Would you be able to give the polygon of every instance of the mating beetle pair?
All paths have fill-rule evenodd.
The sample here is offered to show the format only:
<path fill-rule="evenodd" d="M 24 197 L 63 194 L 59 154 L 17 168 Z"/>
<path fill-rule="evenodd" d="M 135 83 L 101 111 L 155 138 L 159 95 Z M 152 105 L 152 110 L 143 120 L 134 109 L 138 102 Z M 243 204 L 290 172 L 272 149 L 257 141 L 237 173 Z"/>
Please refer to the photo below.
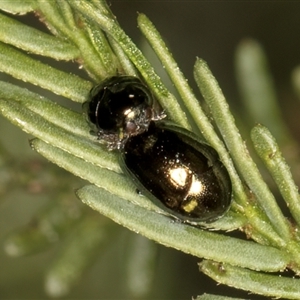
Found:
<path fill-rule="evenodd" d="M 154 108 L 155 104 L 151 93 L 148 89 L 138 78 L 130 76 L 114 76 L 106 80 L 92 89 L 88 101 L 83 104 L 91 128 L 98 136 L 99 140 L 107 144 L 109 150 L 118 149 L 121 155 L 121 168 L 136 182 L 138 189 L 171 215 L 179 219 L 192 224 L 214 221 L 223 215 L 229 208 L 231 201 L 231 182 L 227 170 L 221 162 L 215 150 L 204 142 L 198 140 L 192 133 L 163 121 L 165 115 Z"/>

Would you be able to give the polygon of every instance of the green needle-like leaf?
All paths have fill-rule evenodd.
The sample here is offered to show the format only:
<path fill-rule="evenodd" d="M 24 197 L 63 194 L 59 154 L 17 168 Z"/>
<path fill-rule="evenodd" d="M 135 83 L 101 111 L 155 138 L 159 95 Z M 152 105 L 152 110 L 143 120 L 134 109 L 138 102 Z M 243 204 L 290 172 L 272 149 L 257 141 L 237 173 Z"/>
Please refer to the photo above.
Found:
<path fill-rule="evenodd" d="M 89 39 L 85 30 L 81 23 L 79 18 L 66 1 L 50 1 L 38 0 L 39 8 L 46 19 L 51 25 L 52 30 L 65 37 L 72 41 L 79 49 L 82 57 L 84 57 L 83 64 L 84 68 L 87 70 L 91 77 L 97 80 L 102 80 L 110 75 L 104 67 L 106 66 L 101 64 L 101 56 L 94 47 L 93 42 Z M 71 2 L 77 2 L 76 0 Z"/>
<path fill-rule="evenodd" d="M 277 275 L 269 275 L 231 266 L 226 264 L 222 264 L 210 261 L 203 261 L 200 265 L 201 272 L 202 271 L 220 283 L 235 287 L 241 289 L 246 290 L 250 292 L 258 294 L 277 298 L 296 299 L 300 299 L 300 284 L 299 279 L 285 277 Z"/>
<path fill-rule="evenodd" d="M 209 107 L 222 135 L 226 137 L 227 146 L 235 162 L 238 169 L 243 176 L 248 185 L 257 197 L 257 199 L 269 218 L 273 226 L 283 239 L 289 240 L 290 236 L 290 232 L 287 222 L 276 202 L 274 197 L 263 180 L 256 166 L 250 157 L 236 126 L 233 118 L 229 111 L 228 105 L 222 92 L 217 82 L 211 73 L 206 63 L 198 58 L 195 67 L 195 78 L 201 92 Z"/>
<path fill-rule="evenodd" d="M 49 143 L 74 154 L 99 166 L 120 172 L 120 168 L 117 162 L 117 158 L 114 154 L 103 149 L 99 144 L 94 142 L 90 139 L 84 139 L 84 138 L 66 130 L 46 120 L 41 116 L 18 103 L 14 101 L 10 101 L 0 100 L 0 112 L 13 123 L 20 127 L 25 131 Z M 82 118 L 78 117 L 77 122 L 73 125 L 79 128 L 86 125 Z M 68 123 L 68 118 L 64 120 Z"/>
<path fill-rule="evenodd" d="M 125 74 L 138 77 L 138 72 L 134 65 L 133 64 L 116 41 L 110 36 L 108 36 L 108 39 L 113 50 L 116 55 L 120 61 L 123 71 Z"/>
<path fill-rule="evenodd" d="M 19 15 L 25 14 L 29 12 L 31 12 L 37 9 L 37 4 L 35 0 L 15 0 L 11 1 L 5 0 L 4 1 L 0 1 L 0 9 L 9 13 L 16 14 L 21 14 Z"/>
<path fill-rule="evenodd" d="M 78 49 L 73 45 L 49 34 L 44 33 L 34 28 L 25 25 L 2 14 L 0 14 L 0 25 L 1 29 L 0 34 L 0 41 L 9 44 L 26 51 L 36 54 L 53 58 L 57 60 L 72 60 L 78 58 L 80 53 Z M 13 32 L 15 34 L 10 34 Z"/>
<path fill-rule="evenodd" d="M 215 295 L 209 294 L 204 294 L 200 296 L 199 295 L 196 299 L 195 297 L 195 300 L 248 300 L 248 297 L 247 299 L 245 298 L 235 298 L 224 296 Z"/>
<path fill-rule="evenodd" d="M 100 30 L 98 26 L 96 26 L 94 22 L 90 22 L 89 19 L 85 18 L 84 19 L 86 25 L 86 29 L 92 42 L 94 43 L 94 46 L 101 58 L 101 65 L 98 66 L 98 68 L 101 68 L 107 71 L 107 77 L 116 75 L 117 70 L 120 69 L 119 63 L 113 52 L 111 47 L 104 33 Z"/>
<path fill-rule="evenodd" d="M 84 102 L 92 85 L 89 81 L 84 80 L 77 76 L 69 74 L 42 63 L 5 44 L 0 43 L 0 71 L 4 72 L 24 81 L 40 86 L 51 91 L 56 94 L 69 98 L 77 102 Z"/>
<path fill-rule="evenodd" d="M 45 119 L 54 124 L 72 133 L 86 137 L 89 130 L 88 122 L 82 122 L 84 116 L 69 109 L 63 107 L 54 102 L 51 101 L 46 98 L 39 95 L 28 90 L 6 82 L 0 81 L 0 98 L 4 100 L 14 101 L 27 108 L 31 111 L 36 113 Z M 95 140 L 95 137 L 90 136 L 90 140 L 91 139 Z"/>
<path fill-rule="evenodd" d="M 149 209 L 154 210 L 158 212 L 163 213 L 160 209 L 146 198 L 139 196 L 133 183 L 126 177 L 121 174 L 99 167 L 87 161 L 70 154 L 62 150 L 52 146 L 38 139 L 31 140 L 32 147 L 42 155 L 52 162 L 57 164 L 61 167 L 81 178 L 86 180 L 104 189 L 113 194 Z M 99 198 L 101 198 L 102 194 L 98 194 Z"/>
<path fill-rule="evenodd" d="M 94 209 L 112 219 L 116 222 L 132 230 L 138 229 L 141 234 L 162 244 L 199 257 L 210 258 L 217 261 L 230 263 L 234 265 L 236 264 L 247 268 L 274 271 L 284 269 L 290 258 L 275 248 L 262 246 L 248 241 L 248 242 L 203 230 L 177 222 L 173 222 L 170 218 L 145 209 L 112 195 L 108 194 L 100 200 L 98 188 L 94 186 L 87 186 L 77 191 L 77 194 L 82 201 Z"/>
<path fill-rule="evenodd" d="M 274 180 L 289 208 L 295 220 L 299 227 L 300 223 L 300 197 L 299 193 L 298 188 L 295 184 L 289 167 L 285 161 L 275 140 L 267 128 L 261 125 L 257 125 L 252 129 L 251 136 L 255 149 L 267 167 L 271 174 Z"/>

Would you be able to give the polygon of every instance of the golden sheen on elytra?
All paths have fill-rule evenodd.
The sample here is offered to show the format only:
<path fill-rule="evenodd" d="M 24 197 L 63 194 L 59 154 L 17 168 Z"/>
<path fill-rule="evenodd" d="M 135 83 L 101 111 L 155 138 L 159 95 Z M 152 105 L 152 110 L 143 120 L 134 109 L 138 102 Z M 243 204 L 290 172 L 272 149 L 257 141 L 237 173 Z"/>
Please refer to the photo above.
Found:
<path fill-rule="evenodd" d="M 163 120 L 165 114 L 159 108 L 147 86 L 138 77 L 128 76 L 114 76 L 97 85 L 91 90 L 89 98 L 83 105 L 88 121 L 93 132 L 97 135 L 100 142 L 106 144 L 109 150 L 119 150 L 122 170 L 136 183 L 137 188 L 157 205 L 173 217 L 192 224 L 213 221 L 221 217 L 230 208 L 232 187 L 228 172 L 220 160 L 216 151 L 206 143 L 200 140 L 192 133 Z"/>

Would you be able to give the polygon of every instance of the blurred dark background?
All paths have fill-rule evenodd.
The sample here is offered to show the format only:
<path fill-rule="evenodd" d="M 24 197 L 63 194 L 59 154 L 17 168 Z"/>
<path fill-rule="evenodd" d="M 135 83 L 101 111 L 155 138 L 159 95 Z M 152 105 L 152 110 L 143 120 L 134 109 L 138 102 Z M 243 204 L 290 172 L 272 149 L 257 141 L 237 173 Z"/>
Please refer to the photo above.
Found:
<path fill-rule="evenodd" d="M 243 109 L 240 100 L 234 70 L 234 56 L 237 45 L 245 38 L 253 38 L 259 41 L 267 54 L 283 115 L 295 138 L 299 139 L 299 102 L 293 91 L 291 83 L 291 72 L 300 62 L 300 2 L 289 1 L 161 1 L 110 1 L 112 10 L 123 28 L 130 37 L 148 53 L 136 23 L 137 11 L 146 14 L 154 24 L 167 43 L 180 67 L 196 91 L 193 76 L 193 66 L 197 55 L 207 61 L 236 115 Z M 222 289 L 198 271 L 197 263 L 199 259 L 188 256 L 177 251 L 159 246 L 157 268 L 152 299 L 190 299 L 204 292 L 259 299 L 263 297 L 249 296 L 245 293 L 239 292 L 235 294 L 231 288 Z M 56 248 L 43 253 L 23 258 L 11 258 L 6 256 L 2 248 L 0 248 L 0 299 L 49 299 L 43 290 L 43 275 L 48 265 L 55 256 Z M 127 299 L 124 289 L 119 288 L 124 280 L 122 269 L 118 266 L 126 238 L 135 234 L 120 228 L 119 239 L 111 243 L 106 251 L 85 274 L 82 279 L 65 299 Z M 21 191 L 15 191 L 0 201 L 0 244 L 8 232 L 28 222 L 33 214 L 49 200 L 42 196 L 31 196 Z M 1 118 L 1 140 L 17 159 L 21 156 L 32 157 L 36 154 L 31 151 L 28 142 L 28 136 Z"/>

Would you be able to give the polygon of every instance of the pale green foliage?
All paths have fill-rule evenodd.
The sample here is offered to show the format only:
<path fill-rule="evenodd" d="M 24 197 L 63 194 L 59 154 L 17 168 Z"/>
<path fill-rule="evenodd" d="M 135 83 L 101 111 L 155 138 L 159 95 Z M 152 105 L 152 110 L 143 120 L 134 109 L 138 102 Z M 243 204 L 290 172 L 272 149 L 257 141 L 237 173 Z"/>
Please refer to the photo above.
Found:
<path fill-rule="evenodd" d="M 300 273 L 300 252 L 298 228 L 300 224 L 299 209 L 300 205 L 298 192 L 288 168 L 274 139 L 266 128 L 258 126 L 251 131 L 254 147 L 274 178 L 295 220 L 294 225 L 283 215 L 272 192 L 264 181 L 255 163 L 251 158 L 237 127 L 224 96 L 206 63 L 198 58 L 195 63 L 194 74 L 196 82 L 222 137 L 216 133 L 216 129 L 207 116 L 159 34 L 148 18 L 141 13 L 138 17 L 139 27 L 163 64 L 191 117 L 187 117 L 174 95 L 170 93 L 142 53 L 120 27 L 104 1 L 28 1 L 23 5 L 16 1 L 0 1 L 0 9 L 13 13 L 39 12 L 52 34 L 47 34 L 20 23 L 4 15 L 0 15 L 0 71 L 76 102 L 84 103 L 94 82 L 118 73 L 140 76 L 149 87 L 172 121 L 188 129 L 195 128 L 219 154 L 231 177 L 233 188 L 233 203 L 229 212 L 222 219 L 210 224 L 203 224 L 201 228 L 174 221 L 145 197 L 140 197 L 131 181 L 121 173 L 116 154 L 109 152 L 91 136 L 84 116 L 50 101 L 43 96 L 6 82 L 0 82 L 0 111 L 7 119 L 35 137 L 31 142 L 32 148 L 56 164 L 91 183 L 76 192 L 79 198 L 90 207 L 120 224 L 157 242 L 203 259 L 201 270 L 219 282 L 262 295 L 292 299 L 300 299 L 300 283 L 297 279 L 268 275 L 262 272 L 279 272 L 289 268 L 296 273 Z M 85 260 L 76 259 L 79 250 L 91 253 L 105 240 L 105 226 L 85 217 L 77 234 L 82 238 L 88 230 L 91 238 L 82 245 L 78 240 L 72 244 L 73 252 L 65 254 L 48 275 L 47 287 L 54 296 L 65 294 L 87 264 Z M 254 75 L 267 80 L 257 88 L 255 81 L 247 80 L 249 64 L 244 64 L 246 60 L 254 58 L 251 65 L 255 67 L 261 61 L 249 50 L 249 46 L 240 49 L 238 63 L 242 88 L 246 94 L 255 89 L 270 96 L 265 104 L 277 109 L 276 100 L 272 98 L 266 67 L 254 69 Z M 90 81 L 52 67 L 33 58 L 27 52 L 60 60 L 77 60 L 91 77 Z M 229 237 L 224 231 L 243 230 L 252 241 Z M 62 271 L 66 265 L 74 267 L 73 274 L 66 274 Z M 222 299 L 205 295 L 198 299 Z M 277 113 L 274 123 L 281 119 Z M 222 233 L 216 233 L 212 231 L 221 229 Z M 250 50 L 257 49 L 255 43 Z M 6 28 L 10 28 L 9 36 Z M 243 89 L 245 82 L 249 84 Z"/>

